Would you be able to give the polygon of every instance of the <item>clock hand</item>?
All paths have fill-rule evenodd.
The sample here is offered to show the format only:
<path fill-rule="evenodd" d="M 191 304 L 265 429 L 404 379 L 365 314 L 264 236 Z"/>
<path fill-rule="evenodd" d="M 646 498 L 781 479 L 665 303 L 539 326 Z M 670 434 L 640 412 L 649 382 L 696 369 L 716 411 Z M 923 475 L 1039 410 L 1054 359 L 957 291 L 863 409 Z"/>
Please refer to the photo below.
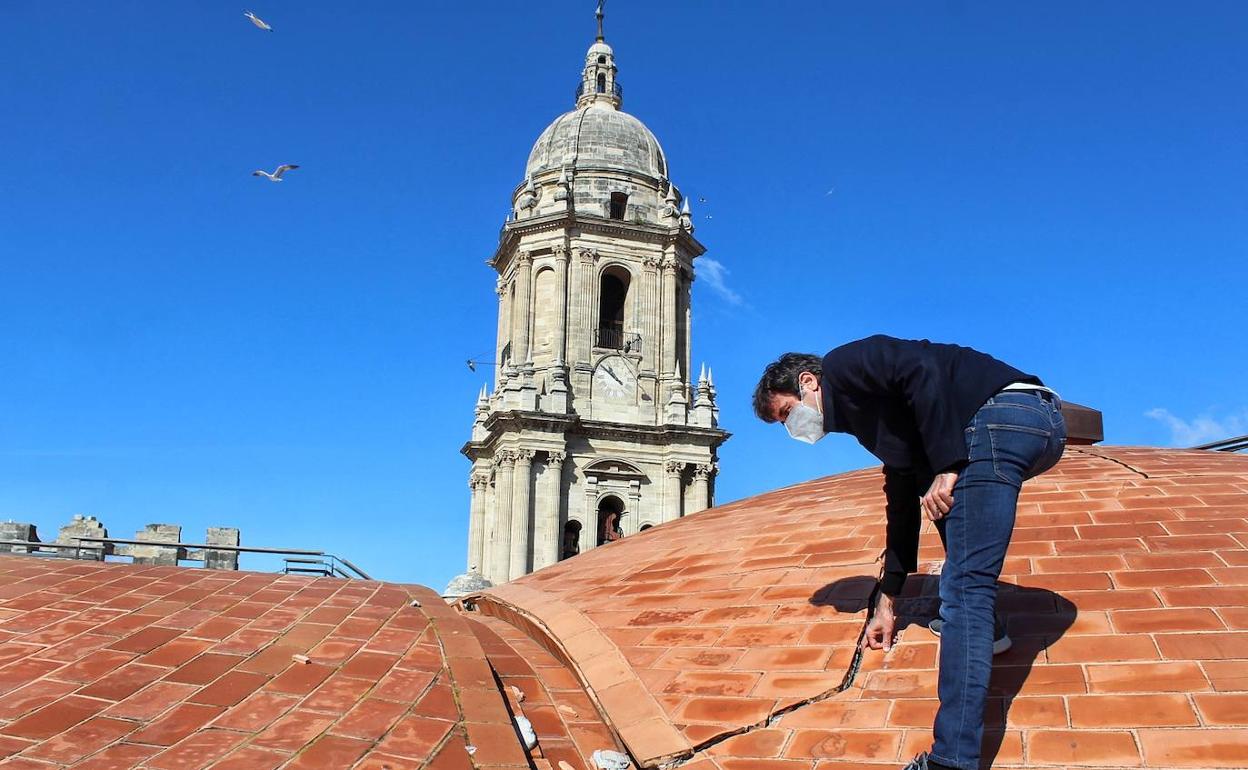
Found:
<path fill-rule="evenodd" d="M 604 367 L 604 369 L 611 378 L 615 380 L 619 385 L 623 386 L 624 383 L 622 381 L 614 372 L 610 367 Z"/>

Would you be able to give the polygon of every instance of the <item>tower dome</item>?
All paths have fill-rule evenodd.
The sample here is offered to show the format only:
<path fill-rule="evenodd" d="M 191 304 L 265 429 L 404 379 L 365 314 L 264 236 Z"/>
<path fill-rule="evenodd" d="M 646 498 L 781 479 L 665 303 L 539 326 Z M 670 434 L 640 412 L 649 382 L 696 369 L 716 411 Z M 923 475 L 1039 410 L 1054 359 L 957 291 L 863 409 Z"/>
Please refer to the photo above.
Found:
<path fill-rule="evenodd" d="M 548 171 L 558 172 L 567 167 L 575 171 L 616 171 L 646 176 L 656 181 L 667 178 L 667 161 L 657 138 L 641 121 L 629 114 L 595 101 L 587 106 L 560 115 L 541 134 L 531 150 L 526 167 L 526 178 L 532 178 Z"/>
<path fill-rule="evenodd" d="M 667 159 L 656 137 L 639 119 L 621 110 L 623 92 L 618 80 L 613 48 L 602 37 L 600 8 L 598 36 L 587 51 L 573 109 L 560 115 L 541 132 L 528 157 L 524 178 L 513 192 L 513 215 L 516 220 L 570 211 L 669 227 L 680 224 L 679 208 L 681 197 L 669 180 Z"/>

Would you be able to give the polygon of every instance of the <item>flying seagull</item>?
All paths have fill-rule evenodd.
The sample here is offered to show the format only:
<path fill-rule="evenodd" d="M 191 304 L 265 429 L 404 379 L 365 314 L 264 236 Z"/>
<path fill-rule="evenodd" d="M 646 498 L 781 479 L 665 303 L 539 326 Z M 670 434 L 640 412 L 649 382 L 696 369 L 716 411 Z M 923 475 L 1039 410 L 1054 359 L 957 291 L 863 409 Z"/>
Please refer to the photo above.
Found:
<path fill-rule="evenodd" d="M 256 27 L 266 31 L 272 31 L 272 27 L 254 14 L 252 11 L 245 11 L 244 14 Z"/>
<path fill-rule="evenodd" d="M 283 174 L 287 171 L 299 168 L 299 166 L 294 164 L 284 164 L 277 167 L 275 171 L 271 173 L 260 170 L 252 171 L 252 176 L 262 176 L 273 182 L 281 182 Z"/>

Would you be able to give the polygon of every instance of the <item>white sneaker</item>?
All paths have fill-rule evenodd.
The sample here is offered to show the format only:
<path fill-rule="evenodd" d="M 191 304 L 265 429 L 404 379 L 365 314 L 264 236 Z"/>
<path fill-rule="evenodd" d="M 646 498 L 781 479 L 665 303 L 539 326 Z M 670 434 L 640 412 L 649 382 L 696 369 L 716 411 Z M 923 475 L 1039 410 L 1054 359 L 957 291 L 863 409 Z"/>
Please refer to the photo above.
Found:
<path fill-rule="evenodd" d="M 998 655 L 1002 654 L 1012 648 L 1012 641 L 1006 632 L 1002 623 L 998 618 L 994 626 L 994 633 L 993 654 Z M 944 621 L 938 617 L 929 622 L 928 629 L 939 638 Z"/>

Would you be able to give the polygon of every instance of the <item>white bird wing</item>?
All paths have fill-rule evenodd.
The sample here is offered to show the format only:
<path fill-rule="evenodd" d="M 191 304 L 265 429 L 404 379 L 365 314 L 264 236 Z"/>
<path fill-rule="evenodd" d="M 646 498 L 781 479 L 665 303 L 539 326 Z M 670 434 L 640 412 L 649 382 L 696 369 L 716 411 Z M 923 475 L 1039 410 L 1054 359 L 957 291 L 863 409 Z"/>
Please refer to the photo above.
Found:
<path fill-rule="evenodd" d="M 271 31 L 272 27 L 248 10 L 244 15 L 257 27 L 263 30 Z"/>
<path fill-rule="evenodd" d="M 283 164 L 278 167 L 274 172 L 273 176 L 280 177 L 287 171 L 299 168 L 298 164 Z"/>

